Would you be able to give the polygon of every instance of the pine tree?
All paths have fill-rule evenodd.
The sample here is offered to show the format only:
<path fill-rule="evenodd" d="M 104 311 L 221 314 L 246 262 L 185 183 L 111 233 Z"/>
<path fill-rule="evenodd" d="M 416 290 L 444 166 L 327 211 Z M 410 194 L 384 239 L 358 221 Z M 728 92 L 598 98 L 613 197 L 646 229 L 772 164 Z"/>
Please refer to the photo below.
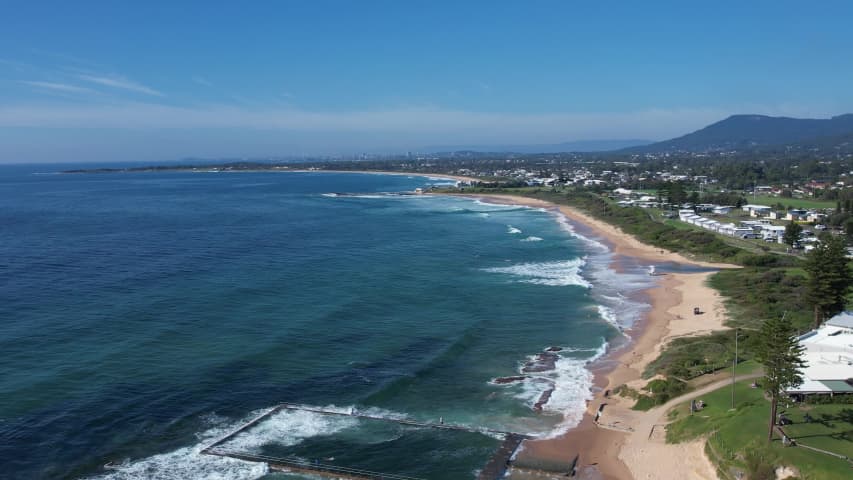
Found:
<path fill-rule="evenodd" d="M 768 441 L 772 440 L 773 431 L 776 421 L 778 401 L 786 389 L 802 384 L 802 376 L 800 371 L 806 363 L 801 359 L 803 348 L 798 341 L 792 324 L 784 316 L 768 320 L 762 324 L 756 348 L 756 358 L 764 367 L 764 376 L 763 387 L 771 402 Z"/>
<path fill-rule="evenodd" d="M 803 230 L 802 226 L 792 220 L 786 225 L 783 237 L 783 242 L 788 245 L 792 247 L 799 239 L 800 235 Z"/>
<path fill-rule="evenodd" d="M 853 281 L 853 274 L 850 270 L 846 256 L 846 243 L 843 237 L 831 235 L 823 235 L 819 244 L 807 255 L 805 268 L 809 275 L 807 286 L 807 297 L 814 309 L 814 325 L 817 329 L 826 317 L 830 317 L 844 310 L 847 294 Z"/>

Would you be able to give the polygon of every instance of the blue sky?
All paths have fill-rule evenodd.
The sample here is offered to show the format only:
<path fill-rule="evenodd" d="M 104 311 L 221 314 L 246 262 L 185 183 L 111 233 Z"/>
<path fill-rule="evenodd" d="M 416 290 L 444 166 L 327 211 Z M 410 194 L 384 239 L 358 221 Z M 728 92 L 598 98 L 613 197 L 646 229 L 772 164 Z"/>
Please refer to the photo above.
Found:
<path fill-rule="evenodd" d="M 592 2 L 552 1 L 308 1 L 200 2 L 116 1 L 46 2 L 0 1 L 0 162 L 69 161 L 162 161 L 189 156 L 225 157 L 406 151 L 430 145 L 554 143 L 573 140 L 631 138 L 663 139 L 686 133 L 733 113 L 823 117 L 853 111 L 853 37 L 850 33 L 853 1 Z"/>

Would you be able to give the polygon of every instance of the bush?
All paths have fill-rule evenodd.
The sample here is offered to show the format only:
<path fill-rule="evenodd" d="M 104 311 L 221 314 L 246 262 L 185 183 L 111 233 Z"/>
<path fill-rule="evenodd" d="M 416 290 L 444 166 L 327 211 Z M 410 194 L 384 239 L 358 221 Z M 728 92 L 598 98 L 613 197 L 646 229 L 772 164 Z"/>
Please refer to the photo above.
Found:
<path fill-rule="evenodd" d="M 745 449 L 744 458 L 747 474 L 749 480 L 776 480 L 775 455 L 765 446 L 756 441 L 749 445 Z"/>
<path fill-rule="evenodd" d="M 673 378 L 667 378 L 665 379 L 656 379 L 651 381 L 642 389 L 650 393 L 647 394 L 639 394 L 639 392 L 635 392 L 637 401 L 632 408 L 635 410 L 647 410 L 655 406 L 661 405 L 685 392 L 688 386 L 683 382 Z"/>
<path fill-rule="evenodd" d="M 853 394 L 836 394 L 834 395 L 809 395 L 804 397 L 804 402 L 808 404 L 853 404 Z"/>

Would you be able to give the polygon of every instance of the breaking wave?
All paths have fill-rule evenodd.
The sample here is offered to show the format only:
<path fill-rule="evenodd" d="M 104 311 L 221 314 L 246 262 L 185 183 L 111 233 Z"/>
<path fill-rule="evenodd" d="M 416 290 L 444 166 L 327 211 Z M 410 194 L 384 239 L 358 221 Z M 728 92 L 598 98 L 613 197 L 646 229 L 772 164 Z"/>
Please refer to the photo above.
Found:
<path fill-rule="evenodd" d="M 552 286 L 579 286 L 590 288 L 591 284 L 581 276 L 581 269 L 585 264 L 585 260 L 581 258 L 571 260 L 536 263 L 523 263 L 505 267 L 498 267 L 483 269 L 487 272 L 510 275 L 518 278 L 518 282 Z"/>
<path fill-rule="evenodd" d="M 202 450 L 235 430 L 250 420 L 266 413 L 267 409 L 255 411 L 241 421 L 226 421 L 220 417 L 210 416 L 217 425 L 196 435 L 198 440 L 196 444 L 169 452 L 110 465 L 110 472 L 89 478 L 93 480 L 138 480 L 155 478 L 159 480 L 252 480 L 260 478 L 269 473 L 268 466 L 264 463 L 249 462 L 226 457 L 202 454 Z M 224 450 L 260 454 L 262 446 L 273 444 L 287 446 L 296 445 L 311 437 L 331 435 L 356 426 L 359 421 L 353 417 L 328 415 L 302 410 L 281 410 L 215 448 Z M 379 408 L 358 409 L 361 414 L 383 418 L 404 419 L 405 415 Z M 356 411 L 356 407 L 325 406 L 323 410 L 345 413 Z"/>
<path fill-rule="evenodd" d="M 560 351 L 552 369 L 527 376 L 524 380 L 519 383 L 520 387 L 515 396 L 531 408 L 535 408 L 536 404 L 542 397 L 543 392 L 550 391 L 550 397 L 541 407 L 543 412 L 562 415 L 564 419 L 552 430 L 544 436 L 555 436 L 579 424 L 586 409 L 587 402 L 592 399 L 593 374 L 588 368 L 588 364 L 601 358 L 607 352 L 607 343 L 603 338 L 599 347 L 592 349 L 565 349 Z M 579 353 L 586 353 L 580 357 L 575 356 Z M 519 373 L 524 373 L 519 367 Z"/>

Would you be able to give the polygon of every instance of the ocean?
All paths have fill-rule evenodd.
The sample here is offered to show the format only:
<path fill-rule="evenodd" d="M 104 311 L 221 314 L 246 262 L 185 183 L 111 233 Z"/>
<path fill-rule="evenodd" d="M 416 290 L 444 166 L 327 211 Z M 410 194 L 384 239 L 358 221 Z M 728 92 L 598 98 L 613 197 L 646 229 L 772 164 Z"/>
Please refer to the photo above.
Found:
<path fill-rule="evenodd" d="M 579 422 L 592 384 L 588 365 L 629 329 L 646 308 L 638 293 L 652 285 L 644 264 L 623 262 L 617 273 L 610 250 L 551 211 L 442 196 L 389 195 L 453 181 L 432 177 L 340 173 L 285 173 L 277 172 L 54 174 L 61 166 L 0 166 L 0 479 L 241 479 L 305 477 L 268 471 L 265 465 L 199 454 L 203 446 L 282 401 L 394 418 L 521 432 L 544 437 L 564 431 Z M 229 448 L 434 479 L 473 478 L 499 441 L 487 435 L 432 432 L 297 411 L 282 411 L 231 441 Z M 533 408 L 545 390 L 553 390 L 540 412 Z M 494 380 L 522 374 L 527 378 L 503 384 Z M 540 356 L 548 348 L 559 350 L 554 357 Z"/>

